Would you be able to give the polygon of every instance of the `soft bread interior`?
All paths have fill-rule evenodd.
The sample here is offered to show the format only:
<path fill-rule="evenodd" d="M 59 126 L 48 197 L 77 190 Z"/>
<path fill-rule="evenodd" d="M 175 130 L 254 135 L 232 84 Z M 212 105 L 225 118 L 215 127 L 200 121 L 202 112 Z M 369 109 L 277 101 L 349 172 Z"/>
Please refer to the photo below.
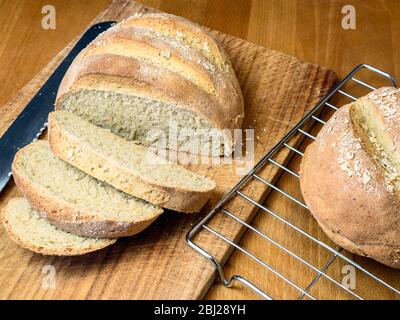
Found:
<path fill-rule="evenodd" d="M 2 219 L 7 231 L 20 243 L 25 247 L 40 253 L 63 255 L 68 255 L 81 254 L 100 249 L 112 244 L 117 240 L 109 239 L 100 239 L 84 237 L 63 231 L 52 225 L 43 219 L 30 205 L 27 200 L 20 198 L 16 198 L 9 201 L 2 213 Z"/>
<path fill-rule="evenodd" d="M 144 181 L 151 183 L 155 185 L 180 190 L 196 191 L 200 192 L 204 191 L 208 192 L 215 188 L 215 184 L 212 180 L 197 174 L 188 170 L 183 167 L 159 157 L 151 152 L 147 148 L 121 138 L 107 130 L 102 129 L 90 123 L 86 120 L 74 114 L 64 111 L 57 111 L 50 114 L 49 119 L 52 125 L 57 125 L 64 133 L 64 137 L 67 136 L 79 142 L 86 152 L 93 152 L 103 157 L 116 166 L 125 168 L 139 177 Z"/>
<path fill-rule="evenodd" d="M 214 155 L 229 154 L 229 150 L 224 152 L 225 141 L 226 137 L 221 132 L 214 129 L 208 121 L 195 115 L 193 112 L 147 98 L 109 91 L 82 89 L 69 94 L 61 101 L 61 108 L 76 114 L 103 128 L 108 129 L 112 132 L 128 140 L 132 140 L 146 146 L 152 146 L 203 155 Z"/>
<path fill-rule="evenodd" d="M 53 155 L 47 141 L 36 141 L 19 151 L 13 164 L 13 173 L 22 177 L 31 184 L 30 188 L 34 188 L 38 194 L 45 195 L 61 205 L 73 206 L 82 215 L 88 214 L 93 215 L 100 219 L 124 222 L 131 222 L 142 221 L 154 218 L 162 213 L 162 209 L 149 203 L 117 190 L 111 186 L 90 176 L 70 165 L 66 162 Z"/>
<path fill-rule="evenodd" d="M 382 119 L 376 109 L 372 105 L 361 100 L 353 105 L 350 109 L 350 117 L 356 133 L 358 134 L 368 153 L 381 170 L 385 177 L 389 191 L 396 191 L 396 193 L 400 194 L 400 155 L 396 150 L 393 141 L 384 129 L 385 125 Z"/>

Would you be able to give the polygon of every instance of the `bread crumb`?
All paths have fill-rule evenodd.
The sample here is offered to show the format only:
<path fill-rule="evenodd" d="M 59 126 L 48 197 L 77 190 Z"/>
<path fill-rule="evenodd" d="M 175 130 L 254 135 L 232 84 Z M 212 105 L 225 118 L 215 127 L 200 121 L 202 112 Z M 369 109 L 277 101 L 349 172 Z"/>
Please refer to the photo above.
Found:
<path fill-rule="evenodd" d="M 371 181 L 371 177 L 369 172 L 367 171 L 365 172 L 364 172 L 362 176 L 362 180 L 363 184 L 366 184 Z"/>
<path fill-rule="evenodd" d="M 73 159 L 73 157 L 74 153 L 72 149 L 70 149 L 67 153 L 67 158 L 69 159 Z"/>
<path fill-rule="evenodd" d="M 176 31 L 176 38 L 179 39 L 184 39 L 185 37 L 184 33 L 180 32 L 181 31 Z"/>
<path fill-rule="evenodd" d="M 345 159 L 348 160 L 352 160 L 354 157 L 354 153 L 353 152 L 349 152 L 345 154 Z"/>
<path fill-rule="evenodd" d="M 161 56 L 162 56 L 167 59 L 170 59 L 171 57 L 171 51 L 167 50 L 163 51 L 160 52 Z"/>

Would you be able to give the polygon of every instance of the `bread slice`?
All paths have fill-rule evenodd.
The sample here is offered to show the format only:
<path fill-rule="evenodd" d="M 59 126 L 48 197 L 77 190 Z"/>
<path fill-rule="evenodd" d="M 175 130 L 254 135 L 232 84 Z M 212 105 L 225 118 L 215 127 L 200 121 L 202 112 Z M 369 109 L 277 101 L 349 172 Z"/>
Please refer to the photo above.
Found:
<path fill-rule="evenodd" d="M 26 199 L 22 198 L 12 198 L 2 211 L 1 216 L 2 222 L 11 239 L 24 248 L 45 255 L 70 256 L 81 255 L 104 248 L 116 242 L 116 239 L 108 239 L 88 238 L 63 231 L 52 225 L 43 219 L 30 205 Z"/>
<path fill-rule="evenodd" d="M 47 141 L 37 141 L 17 151 L 12 167 L 13 175 L 17 185 L 28 200 L 41 216 L 62 230 L 78 234 L 82 236 L 104 238 L 113 238 L 132 235 L 141 231 L 148 226 L 162 213 L 162 209 L 118 190 L 109 185 L 86 174 L 53 155 Z"/>
<path fill-rule="evenodd" d="M 66 111 L 56 111 L 49 114 L 49 142 L 53 153 L 77 168 L 98 179 L 106 182 L 118 189 L 157 205 L 170 209 L 182 212 L 198 212 L 209 198 L 211 191 L 215 188 L 215 184 L 212 180 L 194 173 L 151 152 L 147 148 L 126 140 L 109 131 L 96 126 L 76 115 Z"/>

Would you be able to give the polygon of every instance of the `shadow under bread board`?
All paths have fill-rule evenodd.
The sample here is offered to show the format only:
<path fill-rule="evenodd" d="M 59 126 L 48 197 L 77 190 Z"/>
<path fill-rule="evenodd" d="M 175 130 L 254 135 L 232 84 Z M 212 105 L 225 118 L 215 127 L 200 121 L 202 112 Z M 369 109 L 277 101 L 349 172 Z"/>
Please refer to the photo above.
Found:
<path fill-rule="evenodd" d="M 186 245 L 185 235 L 199 219 L 211 210 L 218 200 L 232 188 L 241 177 L 236 169 L 244 164 L 215 164 L 189 165 L 190 169 L 209 176 L 216 181 L 217 187 L 210 200 L 199 214 L 183 214 L 167 211 L 145 231 L 133 237 L 119 239 L 115 245 L 94 253 L 78 257 L 47 257 L 32 253 L 19 247 L 10 240 L 1 225 L 0 230 L 0 298 L 25 299 L 197 299 L 204 297 L 216 276 L 214 266 Z M 211 31 L 227 51 L 237 75 L 242 89 L 245 103 L 245 119 L 243 129 L 254 129 L 255 142 L 254 161 L 259 160 L 320 98 L 326 94 L 336 79 L 335 73 L 322 67 L 300 61 L 295 58 L 216 31 Z M 0 135 L 4 132 L 72 47 L 72 43 L 61 52 L 19 92 L 16 98 L 0 109 Z M 151 12 L 155 10 L 129 0 L 116 0 L 92 22 L 94 23 L 109 20 L 121 20 L 133 14 Z M 228 246 L 209 234 L 201 233 L 196 241 L 206 248 L 211 248 L 213 254 L 221 260 L 226 261 L 230 253 Z M 213 228 L 237 242 L 241 235 L 242 228 L 218 216 L 212 222 Z M 232 201 L 229 205 L 229 210 L 249 222 L 257 212 L 250 203 Z M 266 196 L 265 189 L 249 184 L 243 191 L 258 202 Z M 42 285 L 46 280 L 47 269 L 42 269 L 48 265 L 53 266 L 56 273 L 55 289 L 48 289 Z M 14 184 L 10 183 L 0 198 L 0 208 L 19 193 Z M 259 173 L 267 179 L 272 180 L 278 176 L 278 170 L 269 168 L 267 172 Z M 288 153 L 280 156 L 283 163 L 289 157 Z"/>

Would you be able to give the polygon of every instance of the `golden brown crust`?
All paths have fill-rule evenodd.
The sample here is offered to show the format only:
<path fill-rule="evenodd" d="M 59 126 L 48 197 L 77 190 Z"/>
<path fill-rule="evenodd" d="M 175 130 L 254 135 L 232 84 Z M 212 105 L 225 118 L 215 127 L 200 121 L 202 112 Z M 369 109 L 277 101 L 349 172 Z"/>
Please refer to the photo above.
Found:
<path fill-rule="evenodd" d="M 184 41 L 193 47 L 201 47 L 204 55 L 215 61 L 218 67 L 228 73 L 234 73 L 229 61 L 229 59 L 225 51 L 218 41 L 212 36 L 210 32 L 196 23 L 182 17 L 166 13 L 151 13 L 143 15 L 131 17 L 119 23 L 123 26 L 138 26 L 164 35 L 181 37 L 183 41 Z"/>
<path fill-rule="evenodd" d="M 82 249 L 65 249 L 56 250 L 47 248 L 30 243 L 23 239 L 14 232 L 12 227 L 9 221 L 6 216 L 6 212 L 7 207 L 4 207 L 0 215 L 1 220 L 5 229 L 7 233 L 13 241 L 19 245 L 24 248 L 40 254 L 46 255 L 67 256 L 75 256 L 82 255 L 102 249 L 111 245 L 115 243 L 117 239 L 110 239 L 106 242 L 100 242 L 91 246 L 90 248 Z M 9 201 L 11 202 L 16 201 L 20 199 L 14 198 Z"/>
<path fill-rule="evenodd" d="M 68 132 L 62 129 L 57 122 L 56 117 L 50 114 L 49 119 L 49 143 L 53 153 L 65 161 L 100 180 L 107 182 L 116 188 L 134 196 L 145 200 L 149 202 L 175 211 L 191 213 L 192 212 L 198 212 L 209 198 L 212 190 L 199 191 L 187 190 L 180 188 L 167 187 L 147 181 L 128 169 L 118 165 L 103 155 L 85 147 L 79 140 Z"/>
<path fill-rule="evenodd" d="M 192 213 L 199 212 L 200 210 L 205 204 L 209 200 L 212 190 L 207 191 L 203 192 L 184 190 L 178 190 L 177 188 L 159 187 L 168 193 L 170 197 L 169 201 L 163 205 L 163 207 L 169 209 L 180 212 L 185 213 Z"/>
<path fill-rule="evenodd" d="M 94 212 L 82 212 L 69 203 L 61 199 L 54 198 L 43 188 L 36 184 L 34 185 L 30 179 L 24 176 L 20 166 L 22 148 L 16 155 L 12 166 L 12 170 L 15 183 L 24 196 L 30 203 L 35 210 L 37 210 L 42 217 L 56 226 L 63 230 L 83 236 L 87 237 L 104 238 L 115 238 L 133 235 L 142 231 L 147 227 L 162 213 L 161 209 L 154 212 L 154 216 L 144 218 L 143 220 L 133 221 L 126 221 L 110 220 L 99 218 Z"/>
<path fill-rule="evenodd" d="M 399 269 L 400 267 L 395 261 L 399 259 L 398 252 L 398 247 L 385 244 L 373 243 L 356 243 L 339 233 L 332 231 L 332 228 L 328 227 L 318 220 L 317 220 L 322 230 L 327 234 L 330 239 L 340 246 L 353 253 L 359 255 L 372 258 L 387 266 Z"/>
<path fill-rule="evenodd" d="M 217 50 L 210 51 L 210 41 L 204 41 L 199 43 L 195 48 L 188 45 L 184 39 L 176 39 L 170 36 L 166 37 L 157 33 L 151 32 L 141 26 L 129 26 L 125 23 L 122 23 L 105 33 L 89 46 L 84 55 L 86 57 L 101 53 L 109 53 L 135 58 L 150 62 L 161 69 L 167 68 L 190 80 L 204 90 L 214 95 L 220 103 L 220 107 L 230 106 L 230 108 L 226 108 L 225 112 L 229 117 L 232 110 L 236 113 L 232 116 L 237 116 L 238 109 L 231 107 L 236 105 L 240 108 L 243 103 L 239 84 L 227 57 L 225 53 L 219 57 L 224 57 L 225 64 L 221 61 L 222 67 L 207 58 L 204 51 L 198 50 L 197 46 L 209 48 L 210 55 Z M 214 49 L 220 48 L 223 52 L 222 46 L 216 45 Z"/>
<path fill-rule="evenodd" d="M 349 111 L 353 104 L 342 107 L 321 130 L 315 142 L 308 147 L 302 161 L 300 171 L 300 183 L 303 196 L 310 210 L 320 225 L 332 240 L 351 252 L 369 257 L 394 268 L 400 268 L 400 235 L 399 231 L 400 217 L 400 205 L 399 200 L 385 180 L 381 170 L 367 152 L 360 138 L 355 131 Z"/>
<path fill-rule="evenodd" d="M 101 35 L 76 58 L 67 72 L 61 84 L 56 101 L 56 108 L 60 108 L 64 98 L 75 91 L 89 87 L 94 90 L 123 91 L 127 94 L 137 94 L 166 103 L 173 103 L 182 108 L 188 109 L 202 118 L 207 120 L 216 128 L 220 130 L 226 129 L 231 130 L 241 127 L 244 114 L 243 99 L 237 79 L 224 51 L 208 32 L 183 18 L 161 14 L 152 14 L 128 19 L 108 30 Z M 171 57 L 171 61 L 165 62 L 157 56 L 167 50 Z M 124 46 L 130 46 L 129 57 L 123 55 Z M 180 70 L 176 72 L 171 71 L 174 66 Z M 188 39 L 192 39 L 195 43 L 189 44 Z M 150 57 L 145 62 L 143 55 Z M 169 36 L 163 31 L 170 32 Z M 184 77 L 190 75 L 189 79 Z M 182 33 L 183 37 L 178 36 Z"/>
<path fill-rule="evenodd" d="M 214 70 L 212 65 L 193 49 L 189 48 L 182 48 L 177 40 L 171 44 L 172 39 L 157 38 L 154 34 L 144 32 L 141 28 L 132 27 L 126 28 L 118 26 L 100 38 L 89 45 L 84 55 L 85 58 L 100 54 L 113 54 L 122 56 L 135 58 L 149 63 L 162 69 L 167 69 L 177 73 L 184 78 L 189 79 L 206 91 L 210 93 L 214 93 L 219 89 L 217 79 L 218 72 Z"/>

